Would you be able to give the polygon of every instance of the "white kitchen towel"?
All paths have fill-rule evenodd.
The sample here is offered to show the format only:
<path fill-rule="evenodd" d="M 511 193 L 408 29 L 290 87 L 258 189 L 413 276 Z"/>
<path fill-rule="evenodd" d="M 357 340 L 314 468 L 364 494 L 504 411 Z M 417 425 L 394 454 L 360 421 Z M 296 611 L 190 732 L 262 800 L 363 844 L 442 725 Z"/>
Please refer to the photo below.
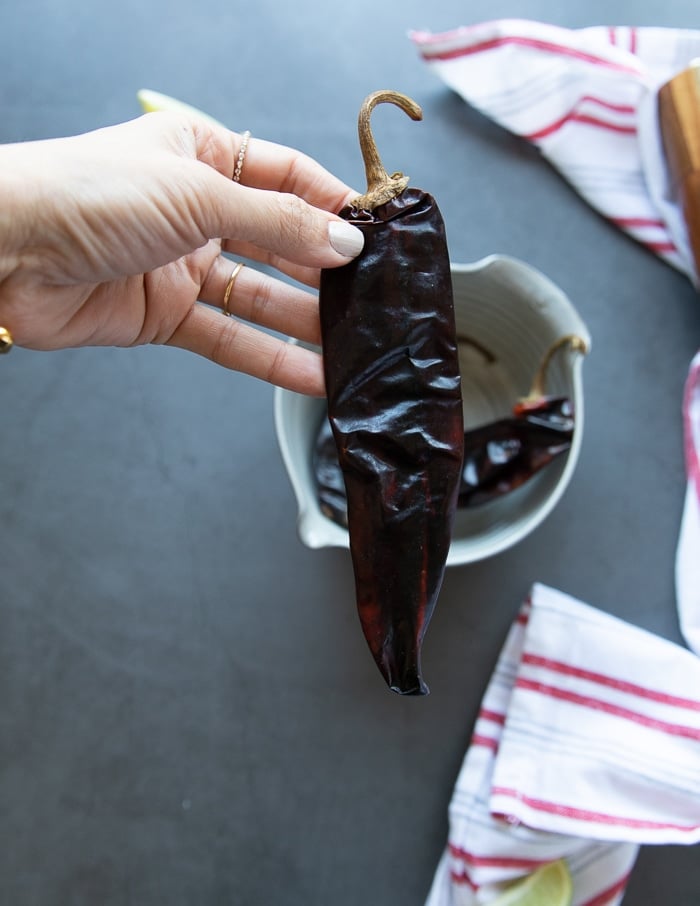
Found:
<path fill-rule="evenodd" d="M 687 650 L 541 584 L 535 585 L 513 624 L 486 692 L 450 803 L 448 843 L 437 870 L 426 906 L 470 906 L 490 901 L 508 883 L 547 862 L 566 857 L 574 882 L 574 906 L 599 906 L 620 903 L 640 844 L 695 843 L 700 839 L 700 659 Z"/>
<path fill-rule="evenodd" d="M 700 57 L 700 31 L 657 27 L 595 26 L 573 30 L 535 21 L 508 19 L 461 27 L 444 33 L 412 32 L 411 37 L 425 62 L 464 100 L 508 130 L 533 143 L 592 207 L 651 251 L 687 275 L 693 284 L 699 286 L 682 213 L 669 183 L 658 122 L 657 93 L 660 86 Z M 686 442 L 687 492 L 676 557 L 676 588 L 680 623 L 687 643 L 700 655 L 700 506 L 698 502 L 698 414 L 693 433 L 689 433 L 688 399 L 697 398 L 698 372 L 697 359 L 690 368 L 686 398 Z"/>
<path fill-rule="evenodd" d="M 700 654 L 700 352 L 692 360 L 687 379 L 683 402 L 684 443 L 687 480 L 685 500 L 680 533 L 676 554 L 676 590 L 681 630 L 688 644 L 696 653 Z"/>
<path fill-rule="evenodd" d="M 590 204 L 614 224 L 697 282 L 683 219 L 667 185 L 656 115 L 656 92 L 661 85 L 700 56 L 700 31 L 653 27 L 619 27 L 595 26 L 573 30 L 530 20 L 509 19 L 486 22 L 441 33 L 411 32 L 411 37 L 425 62 L 463 99 L 508 130 L 532 142 Z"/>

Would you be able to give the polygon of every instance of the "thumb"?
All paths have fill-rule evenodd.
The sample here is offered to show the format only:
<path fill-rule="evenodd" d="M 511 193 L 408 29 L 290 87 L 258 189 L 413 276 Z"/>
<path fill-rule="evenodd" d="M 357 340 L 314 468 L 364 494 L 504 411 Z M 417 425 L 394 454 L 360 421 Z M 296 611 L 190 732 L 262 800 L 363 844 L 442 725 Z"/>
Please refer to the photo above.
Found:
<path fill-rule="evenodd" d="M 336 215 L 311 205 L 296 195 L 252 188 L 233 182 L 215 171 L 209 170 L 216 189 L 211 193 L 217 204 L 207 207 L 217 219 L 208 235 L 226 239 L 246 241 L 295 263 L 312 267 L 335 267 L 346 263 L 362 251 L 364 240 L 362 232 Z"/>

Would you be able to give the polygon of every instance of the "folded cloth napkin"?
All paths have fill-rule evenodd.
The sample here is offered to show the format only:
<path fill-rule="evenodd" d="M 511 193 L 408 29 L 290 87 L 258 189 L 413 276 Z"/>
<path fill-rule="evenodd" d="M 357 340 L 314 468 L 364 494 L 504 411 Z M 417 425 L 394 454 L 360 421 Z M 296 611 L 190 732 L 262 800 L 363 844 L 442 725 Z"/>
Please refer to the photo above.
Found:
<path fill-rule="evenodd" d="M 574 906 L 607 906 L 621 902 L 640 844 L 694 843 L 700 840 L 700 699 L 691 697 L 700 687 L 700 660 L 687 650 L 541 584 L 535 584 L 511 628 L 484 697 L 449 807 L 449 837 L 425 906 L 466 906 L 489 902 L 510 882 L 553 860 L 565 857 L 574 880 Z"/>
<path fill-rule="evenodd" d="M 686 383 L 683 404 L 684 442 L 687 480 L 685 500 L 679 540 L 676 553 L 676 589 L 681 630 L 690 647 L 700 655 L 700 352 L 692 360 Z"/>
<path fill-rule="evenodd" d="M 592 206 L 622 230 L 696 281 L 683 218 L 668 186 L 656 114 L 656 90 L 700 55 L 700 31 L 653 27 L 618 27 L 596 26 L 574 30 L 528 20 L 497 20 L 440 33 L 412 32 L 411 37 L 425 62 L 467 102 L 510 131 L 531 141 Z"/>
<path fill-rule="evenodd" d="M 669 183 L 658 120 L 657 95 L 659 87 L 700 57 L 700 31 L 653 27 L 618 27 L 596 26 L 574 30 L 527 20 L 498 20 L 455 29 L 444 33 L 412 32 L 411 37 L 428 66 L 468 103 L 510 131 L 532 142 L 588 203 L 619 228 L 700 285 L 695 269 L 681 210 Z M 696 358 L 690 368 L 685 403 L 687 492 L 676 557 L 676 587 L 681 627 L 688 644 L 700 655 L 700 484 L 698 465 L 700 434 L 697 397 L 700 367 Z M 695 400 L 694 431 L 690 431 L 689 400 Z"/>

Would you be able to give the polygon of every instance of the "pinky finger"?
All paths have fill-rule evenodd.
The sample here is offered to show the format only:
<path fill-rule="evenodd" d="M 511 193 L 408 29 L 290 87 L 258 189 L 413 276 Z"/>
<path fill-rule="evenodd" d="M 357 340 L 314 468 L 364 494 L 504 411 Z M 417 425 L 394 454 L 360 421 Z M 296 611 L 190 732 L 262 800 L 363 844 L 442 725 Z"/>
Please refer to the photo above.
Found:
<path fill-rule="evenodd" d="M 229 369 L 251 375 L 281 387 L 312 396 L 325 396 L 325 387 L 321 357 L 318 353 L 275 337 L 201 304 L 196 303 L 166 343 L 171 346 L 189 350 Z"/>

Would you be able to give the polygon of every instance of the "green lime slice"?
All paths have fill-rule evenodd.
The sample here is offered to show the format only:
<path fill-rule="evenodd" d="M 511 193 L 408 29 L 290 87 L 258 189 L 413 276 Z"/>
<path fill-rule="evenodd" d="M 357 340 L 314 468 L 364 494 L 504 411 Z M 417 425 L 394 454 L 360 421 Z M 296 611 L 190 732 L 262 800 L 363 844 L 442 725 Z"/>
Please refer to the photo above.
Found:
<path fill-rule="evenodd" d="M 516 882 L 491 902 L 491 906 L 570 906 L 572 900 L 573 890 L 572 878 L 565 860 L 561 859 L 542 866 L 526 877 Z"/>
<path fill-rule="evenodd" d="M 164 111 L 179 112 L 205 119 L 211 123 L 221 125 L 218 121 L 203 111 L 177 99 L 149 89 L 140 89 L 137 93 L 137 99 L 144 112 L 151 112 Z"/>

